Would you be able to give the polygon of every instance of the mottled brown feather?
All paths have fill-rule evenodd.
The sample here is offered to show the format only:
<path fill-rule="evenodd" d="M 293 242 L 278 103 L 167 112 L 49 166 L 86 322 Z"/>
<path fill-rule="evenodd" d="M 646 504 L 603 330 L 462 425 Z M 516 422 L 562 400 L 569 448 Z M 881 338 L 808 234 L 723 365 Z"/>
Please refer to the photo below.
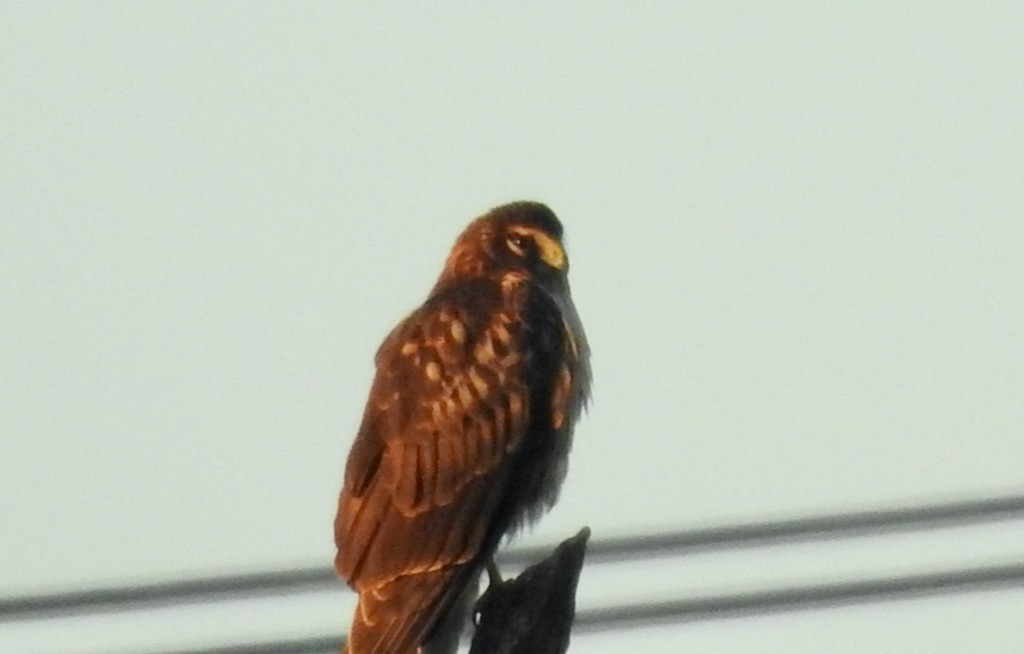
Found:
<path fill-rule="evenodd" d="M 373 589 L 379 598 L 365 600 L 361 614 L 372 611 L 378 624 L 354 627 L 355 642 L 366 638 L 370 627 L 401 644 L 422 637 L 424 626 L 414 621 L 402 627 L 409 636 L 389 632 L 400 626 L 380 627 L 389 620 L 386 599 L 403 588 L 403 620 L 437 600 L 437 594 L 419 590 L 432 587 L 424 578 L 414 580 L 409 576 L 452 574 L 450 567 L 470 562 L 482 549 L 504 491 L 507 474 L 498 471 L 506 456 L 520 447 L 528 418 L 530 374 L 520 362 L 508 367 L 501 359 L 478 360 L 473 351 L 482 334 L 491 332 L 505 303 L 499 286 L 473 288 L 472 302 L 484 310 L 471 313 L 460 307 L 461 294 L 435 299 L 400 326 L 378 353 L 378 373 L 359 434 L 348 464 L 336 528 L 339 551 L 335 567 L 359 591 Z M 480 378 L 488 380 L 485 393 L 473 387 L 467 371 L 474 366 Z M 464 332 L 463 343 L 451 343 L 451 321 L 457 319 Z M 516 347 L 529 348 L 525 333 Z M 427 367 L 443 362 L 440 373 Z M 403 347 L 413 338 L 417 347 Z"/>
<path fill-rule="evenodd" d="M 426 639 L 446 608 L 458 598 L 509 528 L 520 525 L 525 507 L 527 517 L 552 502 L 560 482 L 571 432 L 562 426 L 574 420 L 587 388 L 572 388 L 578 360 L 573 332 L 578 326 L 565 323 L 565 306 L 521 272 L 489 278 L 479 256 L 494 254 L 489 239 L 499 227 L 488 218 L 476 221 L 460 238 L 430 299 L 389 334 L 376 355 L 377 371 L 360 427 L 348 460 L 335 524 L 336 570 L 361 596 L 349 639 L 352 654 L 412 654 Z M 537 225 L 560 239 L 561 227 L 545 207 Z M 522 205 L 530 211 L 542 205 Z"/>

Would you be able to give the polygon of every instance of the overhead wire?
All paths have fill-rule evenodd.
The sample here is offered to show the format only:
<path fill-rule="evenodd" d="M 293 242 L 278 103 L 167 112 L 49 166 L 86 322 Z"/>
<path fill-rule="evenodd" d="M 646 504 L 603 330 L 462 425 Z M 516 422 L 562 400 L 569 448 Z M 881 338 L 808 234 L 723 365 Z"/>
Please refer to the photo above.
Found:
<path fill-rule="evenodd" d="M 673 556 L 688 552 L 739 548 L 896 532 L 916 531 L 1024 518 L 1024 495 L 1017 494 L 972 500 L 911 506 L 894 509 L 850 512 L 686 530 L 597 539 L 588 544 L 587 564 L 592 565 L 646 557 Z M 340 583 L 328 567 L 304 567 L 286 570 L 215 576 L 127 586 L 113 586 L 0 598 L 0 622 L 40 619 L 73 614 L 123 611 L 176 603 L 218 601 L 242 597 L 288 595 L 337 589 Z M 499 564 L 523 568 L 549 554 L 550 546 L 513 548 L 499 556 Z"/>
<path fill-rule="evenodd" d="M 766 590 L 668 601 L 624 604 L 578 611 L 573 622 L 573 634 L 580 634 L 637 628 L 653 625 L 687 623 L 810 610 L 818 610 L 856 604 L 903 600 L 925 597 L 1016 588 L 1024 588 L 1024 563 L 1006 565 L 967 568 L 904 576 L 845 581 L 837 583 L 784 587 Z M 345 639 L 336 635 L 318 635 L 303 639 L 249 642 L 201 649 L 165 650 L 149 654 L 318 654 L 338 651 Z"/>

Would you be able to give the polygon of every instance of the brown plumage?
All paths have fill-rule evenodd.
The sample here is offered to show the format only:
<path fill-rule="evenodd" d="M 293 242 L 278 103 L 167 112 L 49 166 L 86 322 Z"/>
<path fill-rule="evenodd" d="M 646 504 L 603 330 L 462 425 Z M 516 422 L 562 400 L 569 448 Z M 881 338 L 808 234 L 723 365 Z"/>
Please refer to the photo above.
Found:
<path fill-rule="evenodd" d="M 561 224 L 543 204 L 521 202 L 499 207 L 472 222 L 458 238 L 435 287 L 424 304 L 395 327 L 376 354 L 377 371 L 359 430 L 349 456 L 335 524 L 336 570 L 360 595 L 346 646 L 351 654 L 405 654 L 454 651 L 482 567 L 488 563 L 503 536 L 536 519 L 555 503 L 565 473 L 573 426 L 589 394 L 590 373 L 588 345 L 570 296 Z"/>

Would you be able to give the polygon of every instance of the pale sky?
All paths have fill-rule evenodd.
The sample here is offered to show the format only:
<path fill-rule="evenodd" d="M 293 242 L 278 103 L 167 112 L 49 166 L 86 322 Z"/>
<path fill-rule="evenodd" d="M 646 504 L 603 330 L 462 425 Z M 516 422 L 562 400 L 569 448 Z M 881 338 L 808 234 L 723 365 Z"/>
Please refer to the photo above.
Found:
<path fill-rule="evenodd" d="M 472 217 L 510 199 L 548 202 L 566 227 L 573 293 L 593 350 L 594 402 L 579 427 L 563 499 L 527 542 L 553 544 L 587 525 L 601 537 L 1021 492 L 1024 484 L 1024 38 L 1024 6 L 1017 2 L 699 3 L 522 3 L 489 9 L 474 3 L 357 7 L 340 3 L 0 3 L 0 428 L 0 596 L 331 563 L 331 525 L 343 462 L 363 408 L 377 345 L 394 323 L 424 299 L 455 236 Z M 1024 589 L 578 636 L 572 652 L 963 652 L 989 654 L 1018 649 Z M 580 606 L 720 589 L 1024 560 L 1024 530 L 1006 526 L 855 543 L 650 562 L 617 572 L 584 569 Z M 0 625 L 0 651 L 89 654 L 146 651 L 347 630 L 352 603 L 338 594 Z"/>

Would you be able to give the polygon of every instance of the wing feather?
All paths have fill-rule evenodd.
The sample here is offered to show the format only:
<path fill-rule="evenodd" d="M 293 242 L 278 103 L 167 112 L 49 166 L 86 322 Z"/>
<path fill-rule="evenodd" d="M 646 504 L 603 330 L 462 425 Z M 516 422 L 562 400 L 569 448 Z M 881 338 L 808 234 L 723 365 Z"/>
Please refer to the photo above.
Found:
<path fill-rule="evenodd" d="M 464 288 L 454 295 L 435 297 L 393 330 L 377 354 L 378 368 L 364 417 L 349 459 L 335 527 L 338 550 L 336 569 L 360 594 L 360 605 L 352 631 L 353 642 L 366 644 L 357 653 L 409 652 L 423 640 L 446 605 L 459 595 L 474 569 L 471 565 L 484 549 L 495 546 L 495 518 L 507 493 L 513 461 L 524 440 L 530 416 L 531 390 L 527 336 L 516 331 L 522 321 L 503 313 L 510 307 L 500 285 L 488 282 L 489 286 Z"/>

